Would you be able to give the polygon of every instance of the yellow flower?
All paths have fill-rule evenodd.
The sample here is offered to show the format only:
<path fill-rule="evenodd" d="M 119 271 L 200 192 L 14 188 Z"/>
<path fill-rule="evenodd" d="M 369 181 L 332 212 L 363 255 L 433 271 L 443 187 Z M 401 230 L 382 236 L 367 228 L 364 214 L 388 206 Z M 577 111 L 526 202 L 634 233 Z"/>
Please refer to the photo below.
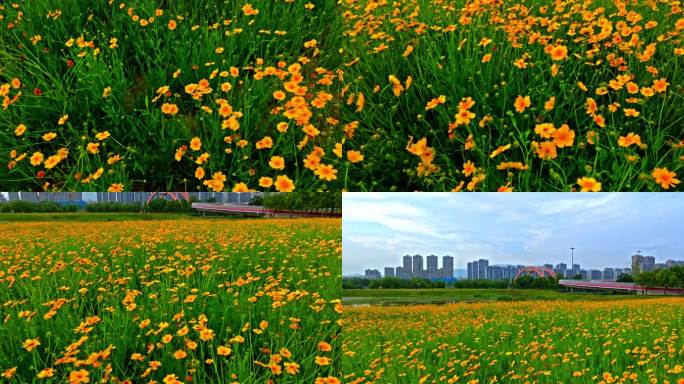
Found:
<path fill-rule="evenodd" d="M 596 181 L 594 178 L 588 177 L 582 177 L 577 180 L 577 184 L 581 187 L 581 192 L 600 192 L 601 190 L 601 183 Z"/>
<path fill-rule="evenodd" d="M 295 188 L 295 186 L 291 179 L 285 175 L 279 175 L 276 179 L 275 184 L 274 182 L 277 191 L 280 192 L 292 192 Z"/>
<path fill-rule="evenodd" d="M 26 126 L 23 124 L 19 124 L 15 129 L 15 135 L 17 136 L 21 136 L 25 133 L 26 129 Z"/>
<path fill-rule="evenodd" d="M 22 345 L 22 346 L 26 351 L 31 352 L 41 344 L 38 338 L 34 338 L 36 339 L 26 339 Z"/>
<path fill-rule="evenodd" d="M 263 188 L 270 188 L 273 184 L 273 179 L 269 177 L 261 177 L 259 180 L 259 186 Z"/>
<path fill-rule="evenodd" d="M 36 152 L 30 157 L 30 161 L 31 165 L 36 166 L 38 166 L 43 162 L 44 156 L 41 152 Z"/>
<path fill-rule="evenodd" d="M 109 132 L 107 131 L 102 132 L 98 133 L 95 135 L 97 139 L 101 141 L 105 140 L 111 136 Z"/>
<path fill-rule="evenodd" d="M 96 154 L 99 153 L 100 149 L 100 143 L 95 143 L 92 142 L 88 143 L 86 148 L 88 152 L 92 154 Z"/>

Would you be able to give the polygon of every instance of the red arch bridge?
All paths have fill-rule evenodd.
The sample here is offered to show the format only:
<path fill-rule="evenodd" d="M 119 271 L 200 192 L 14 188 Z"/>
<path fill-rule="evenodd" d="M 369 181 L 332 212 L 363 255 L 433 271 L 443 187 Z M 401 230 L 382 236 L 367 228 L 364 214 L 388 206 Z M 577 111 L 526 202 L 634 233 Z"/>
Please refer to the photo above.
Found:
<path fill-rule="evenodd" d="M 259 216 L 270 217 L 341 217 L 341 212 L 317 211 L 313 211 L 279 210 L 270 209 L 262 206 L 258 206 L 239 204 L 224 204 L 202 203 L 192 203 L 192 209 L 202 212 L 233 214 L 247 214 Z"/>
<path fill-rule="evenodd" d="M 513 280 L 514 283 L 520 276 L 535 276 L 543 278 L 546 277 L 551 277 L 556 278 L 556 273 L 552 269 L 544 267 L 534 266 L 530 266 L 522 268 L 518 271 Z"/>

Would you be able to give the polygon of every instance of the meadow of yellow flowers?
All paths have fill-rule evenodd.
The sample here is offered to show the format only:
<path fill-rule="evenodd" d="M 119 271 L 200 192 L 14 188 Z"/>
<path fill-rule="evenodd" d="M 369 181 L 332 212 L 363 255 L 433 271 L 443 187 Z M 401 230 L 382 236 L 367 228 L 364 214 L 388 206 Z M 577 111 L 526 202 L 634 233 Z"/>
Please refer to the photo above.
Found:
<path fill-rule="evenodd" d="M 339 384 L 340 324 L 341 228 L 339 219 L 245 220 L 170 219 L 158 221 L 69 222 L 65 221 L 0 223 L 0 383 L 167 383 L 298 383 Z"/>
<path fill-rule="evenodd" d="M 164 2 L 149 0 L 48 1 L 0 2 L 0 189 L 11 190 L 297 190 L 644 191 L 679 190 L 684 160 L 684 18 L 679 0 L 524 0 L 513 2 L 498 0 L 265 0 Z"/>
<path fill-rule="evenodd" d="M 684 384 L 684 339 L 682 333 L 684 322 L 684 298 L 661 298 L 656 299 L 571 301 L 538 301 L 405 306 L 401 307 L 347 307 L 343 316 L 343 378 L 345 383 L 463 383 L 474 384 L 497 383 L 647 383 Z"/>

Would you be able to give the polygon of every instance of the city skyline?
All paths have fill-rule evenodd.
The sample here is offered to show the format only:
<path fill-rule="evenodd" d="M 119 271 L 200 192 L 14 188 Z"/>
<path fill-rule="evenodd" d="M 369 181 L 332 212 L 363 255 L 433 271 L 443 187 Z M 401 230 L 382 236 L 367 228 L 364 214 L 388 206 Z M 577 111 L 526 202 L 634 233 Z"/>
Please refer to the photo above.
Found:
<path fill-rule="evenodd" d="M 0 192 L 0 201 L 7 201 L 20 200 L 37 202 L 42 201 L 64 202 L 71 201 L 82 201 L 88 203 L 141 203 L 146 201 L 152 192 L 25 192 Z M 247 203 L 255 196 L 261 194 L 261 192 L 246 192 L 242 193 L 230 192 L 188 192 L 187 194 L 195 201 L 207 201 L 211 199 L 217 203 Z M 163 194 L 159 194 L 157 198 L 169 198 Z"/>
<path fill-rule="evenodd" d="M 647 193 L 560 194 L 556 193 L 532 194 L 480 194 L 476 195 L 443 193 L 416 194 L 408 193 L 344 193 L 343 198 L 343 275 L 363 275 L 366 268 L 383 270 L 385 266 L 395 265 L 397 259 L 406 254 L 439 255 L 450 255 L 454 257 L 454 267 L 458 270 L 466 269 L 468 261 L 484 258 L 494 264 L 535 265 L 571 263 L 570 247 L 574 247 L 574 263 L 582 264 L 582 269 L 631 268 L 631 256 L 638 250 L 655 257 L 661 263 L 669 259 L 680 260 L 684 258 L 684 241 L 679 239 L 677 228 L 684 209 L 684 200 L 675 195 Z"/>

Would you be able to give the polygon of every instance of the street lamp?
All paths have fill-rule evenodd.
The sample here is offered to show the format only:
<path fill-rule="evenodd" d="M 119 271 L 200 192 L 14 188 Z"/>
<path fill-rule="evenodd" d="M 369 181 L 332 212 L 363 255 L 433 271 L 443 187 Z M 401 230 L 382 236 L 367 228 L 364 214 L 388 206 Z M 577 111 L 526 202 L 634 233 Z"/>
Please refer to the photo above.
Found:
<path fill-rule="evenodd" d="M 574 262 L 574 247 L 572 247 L 570 248 L 571 252 L 571 263 L 572 275 L 571 279 L 573 280 L 575 279 Z"/>

